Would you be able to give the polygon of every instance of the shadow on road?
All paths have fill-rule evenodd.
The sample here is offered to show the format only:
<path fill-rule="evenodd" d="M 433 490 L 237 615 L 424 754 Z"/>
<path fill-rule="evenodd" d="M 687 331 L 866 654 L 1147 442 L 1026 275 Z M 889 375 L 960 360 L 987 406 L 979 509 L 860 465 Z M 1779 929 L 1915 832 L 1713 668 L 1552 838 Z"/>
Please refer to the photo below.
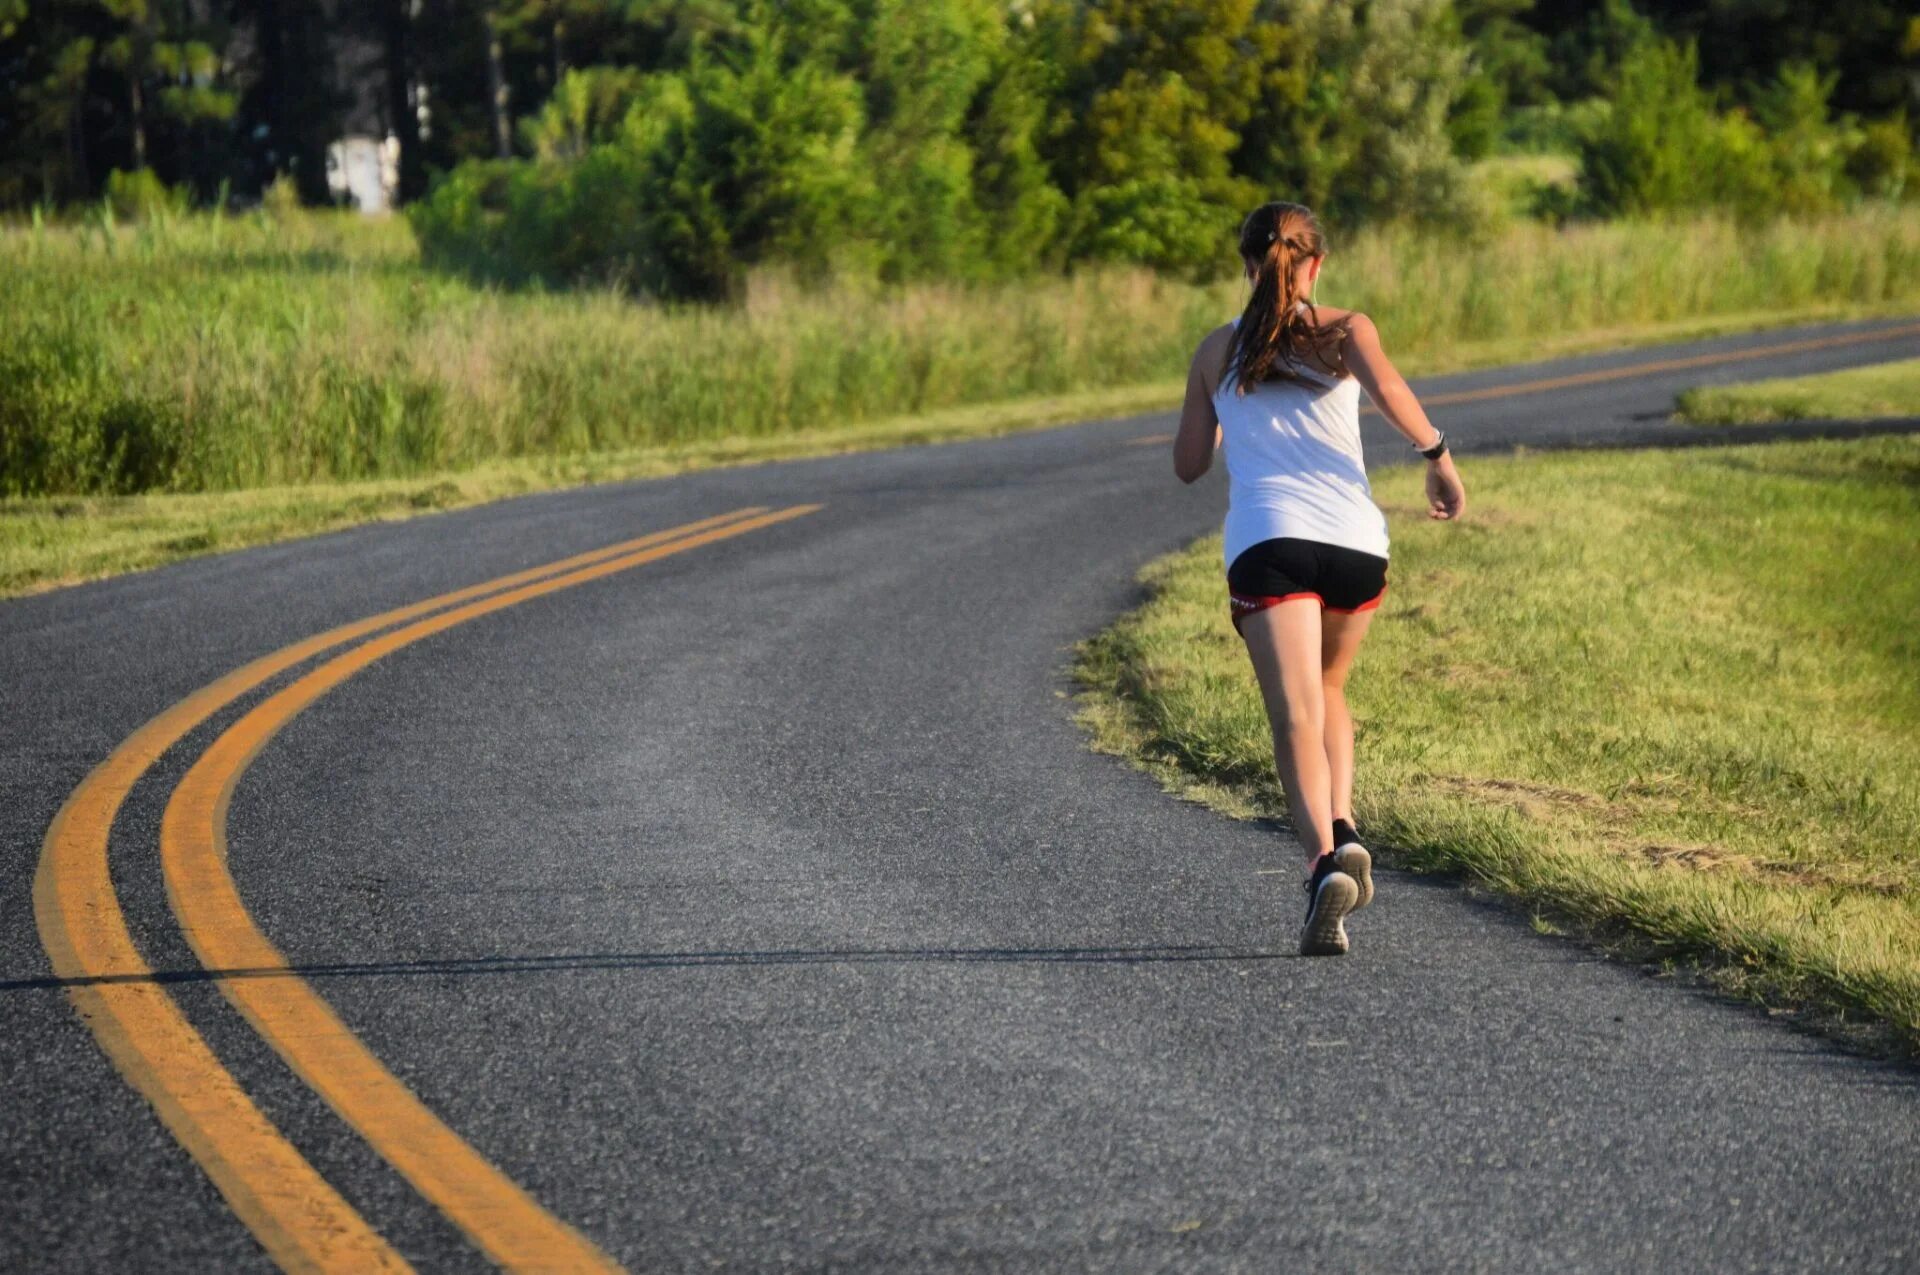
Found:
<path fill-rule="evenodd" d="M 143 974 L 107 975 L 75 978 L 43 977 L 0 981 L 0 993 L 123 983 L 174 984 L 257 978 L 295 977 L 306 978 L 434 975 L 471 975 L 716 966 L 943 963 L 948 964 L 1125 964 L 1200 961 L 1262 961 L 1299 958 L 1295 952 L 1224 946 L 1145 946 L 1096 948 L 944 948 L 798 949 L 508 956 L 402 962 L 335 963 L 273 968 L 165 970 Z"/>

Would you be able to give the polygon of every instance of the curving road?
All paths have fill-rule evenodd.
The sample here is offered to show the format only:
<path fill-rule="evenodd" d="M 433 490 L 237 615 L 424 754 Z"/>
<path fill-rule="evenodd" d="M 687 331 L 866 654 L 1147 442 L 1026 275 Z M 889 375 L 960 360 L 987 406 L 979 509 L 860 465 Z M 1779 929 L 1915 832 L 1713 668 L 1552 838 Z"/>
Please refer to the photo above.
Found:
<path fill-rule="evenodd" d="M 213 558 L 0 606 L 0 1270 L 416 1269 L 843 1270 L 1912 1270 L 1920 1265 L 1920 1077 L 1781 1029 L 1762 1015 L 1603 961 L 1447 884 L 1388 873 L 1348 960 L 1296 960 L 1294 850 L 1278 835 L 1163 798 L 1146 779 L 1086 750 L 1065 703 L 1068 648 L 1138 599 L 1134 569 L 1218 522 L 1219 484 L 1177 485 L 1153 416 L 968 443 L 732 470 L 544 496 Z M 1464 450 L 1711 440 L 1660 421 L 1677 388 L 1920 354 L 1920 322 L 1891 321 L 1756 335 L 1430 380 L 1416 386 Z M 229 698 L 193 693 L 317 633 L 484 584 L 228 681 Z"/>

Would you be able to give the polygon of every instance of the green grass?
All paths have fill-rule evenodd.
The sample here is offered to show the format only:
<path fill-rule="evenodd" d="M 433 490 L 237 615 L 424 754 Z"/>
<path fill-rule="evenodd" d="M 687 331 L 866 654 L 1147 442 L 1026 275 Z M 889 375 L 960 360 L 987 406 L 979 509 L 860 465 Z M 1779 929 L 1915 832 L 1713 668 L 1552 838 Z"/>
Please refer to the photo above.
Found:
<path fill-rule="evenodd" d="M 1852 419 L 1920 415 L 1920 358 L 1803 377 L 1763 380 L 1740 385 L 1700 387 L 1683 392 L 1676 402 L 1676 416 L 1681 420 L 1704 425 L 1750 424 L 1811 419 Z"/>
<path fill-rule="evenodd" d="M 643 306 L 606 293 L 501 293 L 423 269 L 406 224 L 330 215 L 256 216 L 0 229 L 1 295 L 0 496 L 221 490 L 441 474 L 495 461 L 780 436 L 1011 400 L 1179 380 L 1198 337 L 1240 307 L 1238 280 L 1200 287 L 1126 269 L 998 284 L 802 290 L 769 273 L 755 280 L 743 308 Z M 1547 352 L 1556 337 L 1707 319 L 1791 317 L 1920 305 L 1920 210 L 1877 206 L 1821 220 L 1746 229 L 1723 220 L 1552 228 L 1521 222 L 1479 242 L 1394 228 L 1334 239 L 1321 298 L 1369 311 L 1412 370 L 1435 370 L 1472 345 L 1498 345 L 1506 362 Z"/>
<path fill-rule="evenodd" d="M 1416 471 L 1387 471 L 1376 485 L 1395 537 L 1390 589 L 1349 688 L 1359 724 L 1357 818 L 1405 866 L 1456 871 L 1526 901 L 1543 928 L 1582 931 L 1654 959 L 1700 963 L 1721 987 L 1777 1005 L 1812 1007 L 1827 1024 L 1868 1021 L 1909 1049 L 1920 1044 L 1920 628 L 1920 582 L 1911 547 L 1920 540 L 1920 438 L 1895 438 L 1628 454 L 1573 454 L 1473 460 L 1465 467 L 1472 503 L 1462 524 L 1434 524 L 1420 515 Z M 1097 746 L 1135 759 L 1179 791 L 1240 815 L 1282 811 L 1266 724 L 1244 653 L 1227 621 L 1216 538 L 1150 567 L 1151 602 L 1084 647 L 1078 664 Z"/>
<path fill-rule="evenodd" d="M 1170 382 L 939 411 L 916 418 L 774 436 L 497 461 L 442 475 L 272 487 L 229 492 L 0 498 L 0 597 L 30 593 L 189 558 L 382 520 L 390 521 L 558 488 L 675 474 L 720 465 L 735 465 L 990 436 L 1017 430 L 1162 409 L 1178 398 L 1181 383 Z"/>
<path fill-rule="evenodd" d="M 722 465 L 749 464 L 990 436 L 1072 422 L 1169 410 L 1178 405 L 1181 379 L 936 410 L 919 416 L 772 435 L 570 454 L 514 457 L 417 477 L 314 482 L 231 491 L 0 498 L 0 599 L 202 556 L 376 521 L 397 520 L 546 490 L 674 474 Z M 1766 325 L 1778 316 L 1755 314 L 1587 332 L 1540 342 L 1533 349 L 1542 358 L 1641 344 L 1694 339 Z M 1475 342 L 1411 362 L 1421 371 L 1497 365 L 1510 350 L 1505 342 Z"/>
<path fill-rule="evenodd" d="M 773 273 L 757 276 L 741 309 L 642 306 L 605 293 L 503 293 L 423 269 L 406 223 L 332 214 L 259 215 L 0 229 L 0 562 L 0 593 L 15 593 L 318 530 L 572 483 L 979 434 L 1174 406 L 1194 342 L 1241 304 L 1239 283 L 1198 286 L 1122 269 L 999 285 L 800 290 Z M 1872 207 L 1840 217 L 1754 229 L 1721 220 L 1551 228 L 1521 222 L 1480 243 L 1392 228 L 1335 240 L 1321 295 L 1374 313 L 1407 372 L 1430 373 L 1820 319 L 1920 309 L 1920 209 Z"/>

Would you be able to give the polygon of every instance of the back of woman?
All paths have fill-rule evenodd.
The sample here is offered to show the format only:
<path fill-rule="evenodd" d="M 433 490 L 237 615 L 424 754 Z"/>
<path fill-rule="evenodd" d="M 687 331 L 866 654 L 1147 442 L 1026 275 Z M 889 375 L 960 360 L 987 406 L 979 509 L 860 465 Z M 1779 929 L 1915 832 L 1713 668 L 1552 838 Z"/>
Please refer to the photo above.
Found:
<path fill-rule="evenodd" d="M 1353 377 L 1334 377 L 1302 366 L 1291 379 L 1268 379 L 1242 395 L 1230 370 L 1213 397 L 1230 484 L 1229 512 L 1225 527 L 1225 554 L 1228 565 L 1254 543 L 1273 538 L 1290 537 L 1341 545 L 1386 558 L 1389 544 L 1385 519 L 1373 502 L 1363 462 L 1359 424 L 1360 383 Z"/>
<path fill-rule="evenodd" d="M 1386 590 L 1389 530 L 1366 479 L 1359 430 L 1359 397 L 1363 387 L 1386 419 L 1429 460 L 1427 487 L 1431 517 L 1453 519 L 1464 507 L 1464 491 L 1444 441 L 1388 359 L 1367 315 L 1316 307 L 1312 297 L 1327 250 L 1316 218 L 1302 205 L 1276 201 L 1253 211 L 1242 225 L 1239 246 L 1251 292 L 1241 319 L 1208 335 L 1195 354 L 1174 451 L 1175 474 L 1190 483 L 1209 469 L 1215 449 L 1223 450 L 1230 478 L 1224 537 L 1229 613 L 1249 652 L 1273 732 L 1276 769 L 1287 795 L 1290 820 L 1306 854 L 1308 907 L 1299 945 L 1303 955 L 1342 954 L 1350 947 L 1343 919 L 1373 899 L 1371 859 L 1353 824 L 1354 731 L 1344 692 L 1346 677 Z"/>

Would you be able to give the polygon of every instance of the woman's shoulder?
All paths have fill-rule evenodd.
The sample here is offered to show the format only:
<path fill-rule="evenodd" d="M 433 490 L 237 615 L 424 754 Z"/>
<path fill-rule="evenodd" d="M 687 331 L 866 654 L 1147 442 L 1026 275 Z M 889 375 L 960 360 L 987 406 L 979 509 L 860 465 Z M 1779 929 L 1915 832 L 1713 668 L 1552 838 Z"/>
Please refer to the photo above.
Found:
<path fill-rule="evenodd" d="M 1196 355 L 1210 354 L 1222 355 L 1230 345 L 1239 321 L 1236 317 L 1227 323 L 1220 325 L 1203 336 L 1196 350 Z"/>
<path fill-rule="evenodd" d="M 1209 393 L 1217 392 L 1221 375 L 1237 324 L 1237 319 L 1214 329 L 1206 334 L 1198 344 L 1193 357 L 1191 374 L 1199 376 Z"/>
<path fill-rule="evenodd" d="M 1322 305 L 1314 308 L 1318 325 L 1323 329 L 1348 330 L 1357 325 L 1372 323 L 1369 317 L 1362 311 Z"/>
<path fill-rule="evenodd" d="M 1337 333 L 1343 345 L 1349 342 L 1357 335 L 1373 338 L 1377 338 L 1377 332 L 1370 317 L 1363 311 L 1330 307 L 1317 307 L 1321 329 Z"/>

